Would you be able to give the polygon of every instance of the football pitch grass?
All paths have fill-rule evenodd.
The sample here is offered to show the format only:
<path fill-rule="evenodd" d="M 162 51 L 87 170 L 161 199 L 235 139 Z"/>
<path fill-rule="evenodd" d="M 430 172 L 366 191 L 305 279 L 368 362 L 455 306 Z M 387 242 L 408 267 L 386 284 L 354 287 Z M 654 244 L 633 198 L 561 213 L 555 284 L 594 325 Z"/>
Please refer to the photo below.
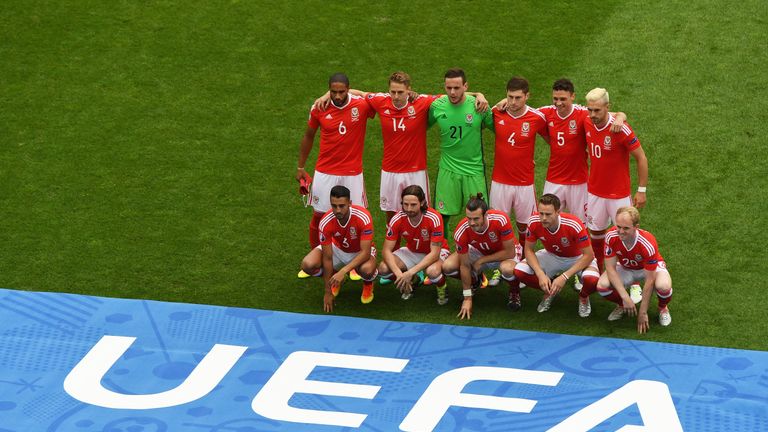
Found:
<path fill-rule="evenodd" d="M 673 277 L 672 327 L 658 326 L 653 301 L 650 334 L 638 337 L 633 319 L 607 323 L 611 305 L 594 296 L 592 317 L 581 320 L 576 313 L 576 294 L 567 290 L 546 314 L 537 314 L 538 292 L 523 290 L 523 311 L 513 315 L 505 309 L 506 288 L 481 291 L 470 325 L 766 350 L 767 325 L 764 318 L 767 169 L 761 126 L 768 108 L 763 90 L 767 68 L 768 3 L 753 0 L 732 5 L 714 1 L 620 2 L 459 2 L 436 5 L 430 2 L 180 2 L 10 1 L 0 12 L 0 95 L 2 102 L 0 177 L 2 256 L 0 260 L 0 286 L 15 289 L 52 291 L 317 313 L 322 311 L 321 282 L 294 278 L 307 247 L 308 210 L 302 207 L 294 177 L 298 147 L 311 102 L 327 89 L 328 75 L 346 71 L 354 88 L 385 92 L 388 74 L 401 68 L 411 74 L 416 91 L 441 93 L 443 71 L 456 65 L 467 70 L 470 90 L 483 92 L 491 102 L 503 98 L 505 82 L 513 75 L 524 75 L 532 84 L 529 106 L 549 105 L 551 82 L 565 75 L 577 84 L 577 102 L 593 86 L 607 87 L 615 110 L 625 111 L 649 158 L 648 206 L 642 210 L 641 226 L 655 234 Z M 404 303 L 390 287 L 378 288 L 372 305 L 359 304 L 360 283 L 347 283 L 338 298 L 336 312 L 342 315 L 457 324 L 458 301 L 439 308 L 430 290 Z M 369 122 L 364 165 L 378 245 L 383 242 L 384 218 L 377 205 L 381 144 L 378 120 Z M 537 190 L 542 188 L 548 152 L 542 141 L 537 151 Z M 438 139 L 434 130 L 429 134 L 431 180 L 435 178 Z M 486 161 L 492 169 L 493 137 L 486 133 Z M 454 280 L 449 289 L 455 299 L 461 289 Z"/>

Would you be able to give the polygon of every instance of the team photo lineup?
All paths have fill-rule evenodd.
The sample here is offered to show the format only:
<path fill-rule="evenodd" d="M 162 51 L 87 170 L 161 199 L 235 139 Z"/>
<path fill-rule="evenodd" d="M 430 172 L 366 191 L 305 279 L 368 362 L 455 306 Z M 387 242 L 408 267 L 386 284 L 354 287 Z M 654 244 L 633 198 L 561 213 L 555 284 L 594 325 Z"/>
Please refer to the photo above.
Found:
<path fill-rule="evenodd" d="M 471 319 L 474 296 L 487 287 L 508 287 L 507 308 L 514 313 L 523 308 L 520 291 L 524 287 L 542 292 L 536 311 L 545 313 L 567 283 L 579 293 L 574 310 L 582 319 L 591 316 L 591 299 L 600 298 L 616 304 L 607 319 L 614 322 L 625 315 L 636 317 L 638 333 L 648 332 L 652 314 L 661 326 L 671 325 L 672 280 L 653 234 L 640 228 L 640 210 L 645 206 L 649 164 L 639 140 L 621 112 L 611 112 L 609 91 L 598 87 L 586 92 L 585 107 L 576 103 L 576 89 L 569 79 L 561 78 L 552 83 L 552 105 L 536 108 L 528 106 L 529 82 L 515 75 L 506 83 L 506 98 L 491 106 L 483 94 L 470 92 L 464 70 L 452 67 L 444 75 L 444 94 L 420 94 L 412 90 L 410 75 L 401 71 L 390 74 L 387 92 L 368 92 L 351 88 L 348 76 L 336 72 L 328 80 L 329 91 L 315 101 L 300 145 L 296 179 L 307 205 L 313 208 L 309 226 L 310 252 L 302 259 L 298 278 L 320 277 L 324 282 L 323 309 L 331 313 L 345 280 L 362 280 L 361 302 L 366 305 L 374 300 L 374 282 L 397 289 L 404 301 L 415 293 L 434 293 L 438 306 L 450 303 L 447 278 L 461 281 L 459 319 Z M 381 246 L 374 245 L 374 228 L 363 177 L 363 151 L 368 120 L 379 115 L 383 144 L 379 206 L 386 215 L 385 241 Z M 537 134 L 549 145 L 550 153 L 543 192 L 538 196 L 534 183 L 534 153 Z M 438 172 L 432 196 L 427 167 L 428 128 L 437 128 L 440 134 Z M 489 191 L 486 180 L 482 128 L 494 132 L 494 158 Z M 319 129 L 320 135 L 313 175 L 307 165 Z M 630 157 L 635 160 L 637 184 L 633 192 L 630 173 Z M 654 296 L 658 313 L 651 313 Z"/>

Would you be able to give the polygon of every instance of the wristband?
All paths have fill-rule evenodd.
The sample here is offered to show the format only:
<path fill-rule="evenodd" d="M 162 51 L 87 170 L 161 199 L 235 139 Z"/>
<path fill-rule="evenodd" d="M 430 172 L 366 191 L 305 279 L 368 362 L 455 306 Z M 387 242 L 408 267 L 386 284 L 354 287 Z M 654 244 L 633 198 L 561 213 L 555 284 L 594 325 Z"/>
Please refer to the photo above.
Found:
<path fill-rule="evenodd" d="M 470 289 L 464 289 L 463 292 L 463 296 L 466 297 L 472 297 L 472 290 Z"/>
<path fill-rule="evenodd" d="M 560 275 L 563 276 L 566 281 L 570 280 L 569 279 L 569 277 L 565 272 Z"/>
<path fill-rule="evenodd" d="M 639 193 L 646 193 L 647 188 L 645 187 L 647 186 L 638 186 L 637 191 Z"/>
<path fill-rule="evenodd" d="M 297 167 L 298 170 L 303 170 L 306 168 L 304 167 Z"/>

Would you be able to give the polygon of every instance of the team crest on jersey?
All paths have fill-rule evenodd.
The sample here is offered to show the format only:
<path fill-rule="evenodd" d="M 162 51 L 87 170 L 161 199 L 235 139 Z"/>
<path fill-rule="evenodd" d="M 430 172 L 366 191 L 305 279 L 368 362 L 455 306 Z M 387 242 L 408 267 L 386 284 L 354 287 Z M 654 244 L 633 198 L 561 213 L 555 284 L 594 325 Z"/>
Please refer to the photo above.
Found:
<path fill-rule="evenodd" d="M 488 233 L 488 236 L 491 241 L 494 242 L 498 240 L 497 236 L 495 232 L 492 231 Z"/>
<path fill-rule="evenodd" d="M 636 254 L 635 257 L 636 261 L 642 261 L 642 257 L 643 258 L 641 254 Z"/>
<path fill-rule="evenodd" d="M 470 123 L 471 124 L 473 120 L 473 114 L 467 114 L 466 117 L 466 123 Z"/>
<path fill-rule="evenodd" d="M 350 232 L 350 237 L 353 239 L 357 238 L 357 234 L 356 227 L 352 226 L 354 227 L 350 227 L 349 234 Z"/>
<path fill-rule="evenodd" d="M 571 246 L 569 241 L 566 237 L 562 237 L 561 240 L 561 244 L 565 247 Z"/>
<path fill-rule="evenodd" d="M 407 112 L 409 116 L 414 116 L 416 113 L 415 108 L 413 106 L 409 106 L 407 109 Z"/>
<path fill-rule="evenodd" d="M 357 107 L 353 107 L 351 110 L 351 114 L 352 120 L 353 122 L 358 121 L 359 117 L 359 110 Z"/>
<path fill-rule="evenodd" d="M 576 120 L 573 120 L 573 119 L 569 121 L 569 133 L 572 134 L 576 134 L 577 132 L 577 127 Z"/>
<path fill-rule="evenodd" d="M 426 228 L 422 228 L 421 231 L 421 237 L 425 240 L 427 240 L 429 237 L 429 233 L 427 229 Z"/>
<path fill-rule="evenodd" d="M 611 148 L 611 138 L 610 136 L 606 136 L 604 140 L 604 149 L 606 150 L 610 150 Z"/>
<path fill-rule="evenodd" d="M 525 133 L 529 132 L 530 128 L 530 126 L 529 122 L 523 122 L 522 127 L 522 132 Z"/>

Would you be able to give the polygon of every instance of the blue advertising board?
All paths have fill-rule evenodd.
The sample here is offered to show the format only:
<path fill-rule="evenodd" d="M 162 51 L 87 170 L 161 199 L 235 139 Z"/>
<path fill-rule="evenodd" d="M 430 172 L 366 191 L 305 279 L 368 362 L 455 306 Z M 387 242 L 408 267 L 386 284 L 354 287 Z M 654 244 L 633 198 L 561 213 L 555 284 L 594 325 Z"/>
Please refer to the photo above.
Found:
<path fill-rule="evenodd" d="M 375 320 L 324 315 L 309 315 L 261 310 L 7 290 L 0 290 L 0 432 L 58 431 L 150 432 L 175 431 L 208 432 L 305 431 L 599 431 L 708 431 L 751 432 L 768 430 L 768 352 L 752 351 L 498 329 Z"/>

